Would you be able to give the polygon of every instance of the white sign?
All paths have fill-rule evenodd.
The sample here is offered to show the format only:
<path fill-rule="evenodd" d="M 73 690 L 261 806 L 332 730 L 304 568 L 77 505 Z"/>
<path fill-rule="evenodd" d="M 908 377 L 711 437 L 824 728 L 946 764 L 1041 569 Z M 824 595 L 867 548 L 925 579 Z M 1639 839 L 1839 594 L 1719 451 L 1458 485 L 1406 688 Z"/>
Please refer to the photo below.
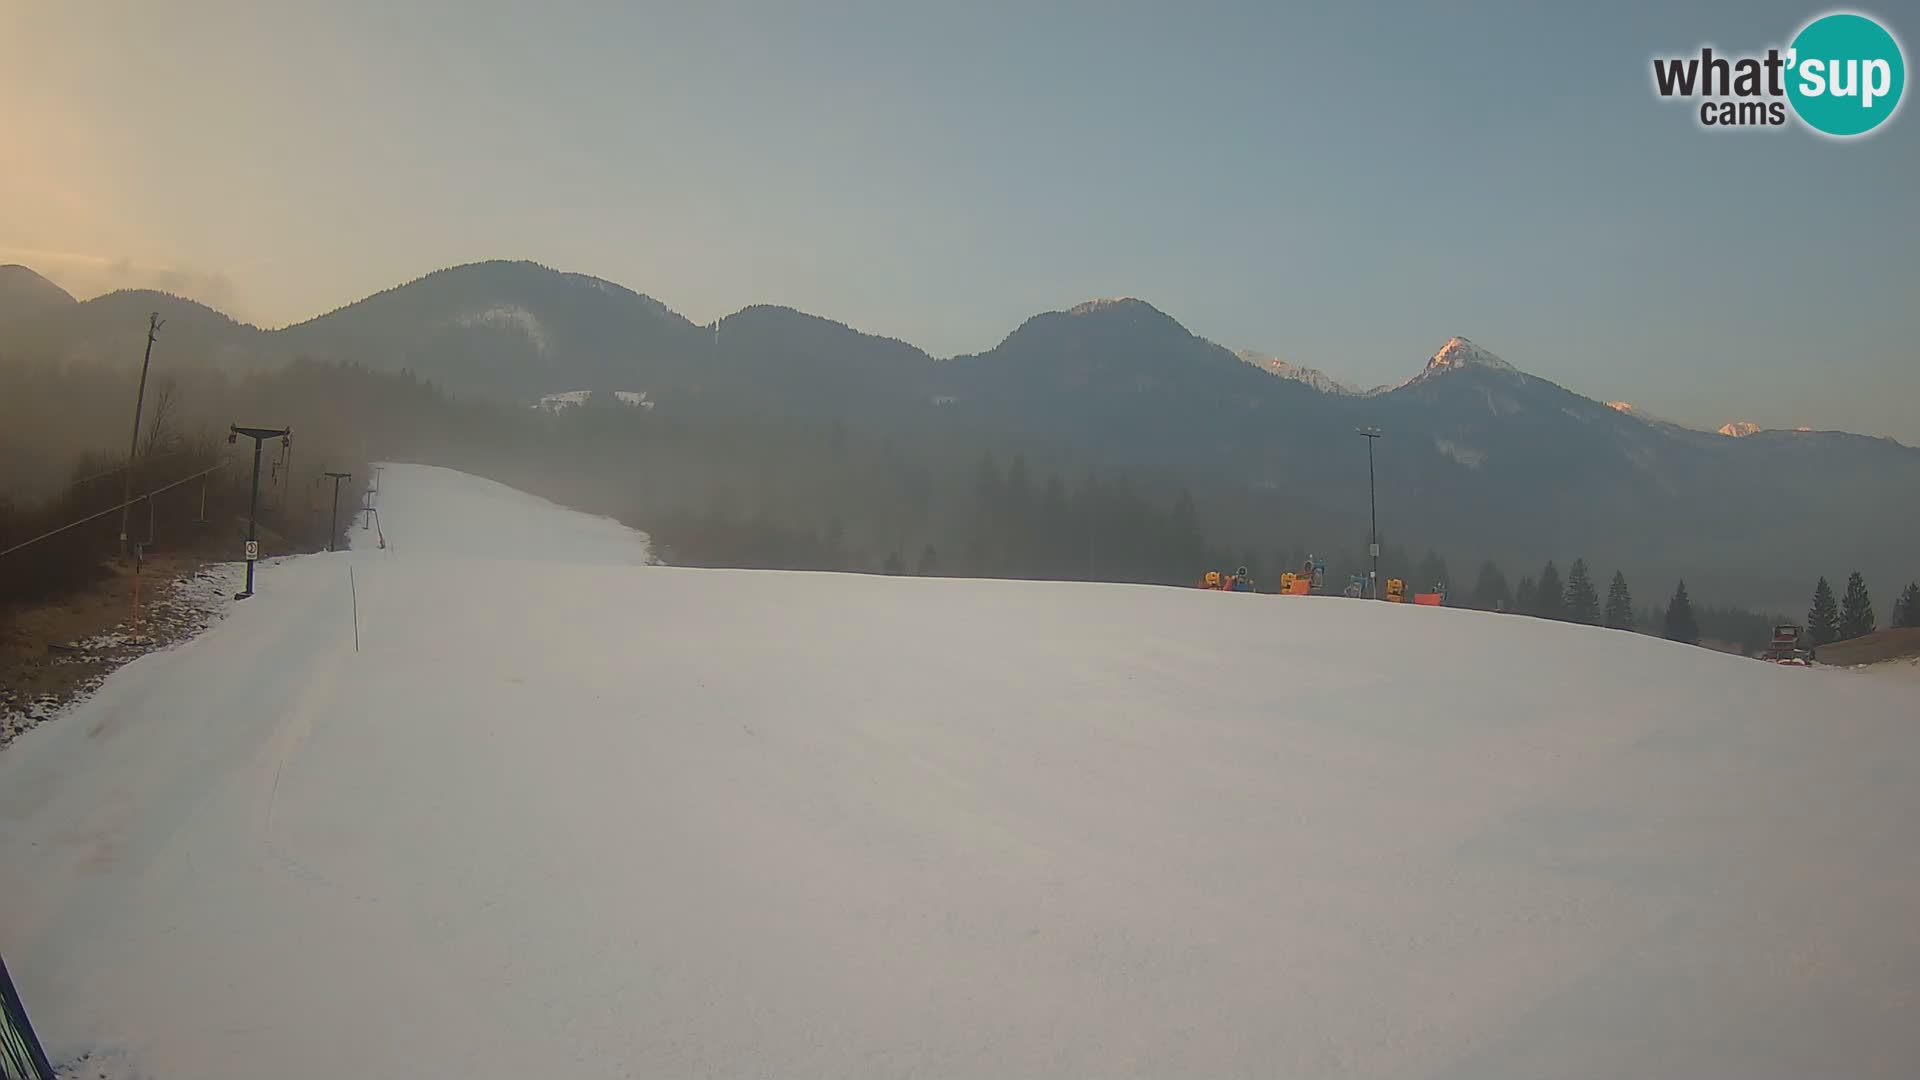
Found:
<path fill-rule="evenodd" d="M 248 540 L 245 544 L 245 559 L 248 561 L 255 561 L 258 557 L 258 545 L 256 540 Z"/>
<path fill-rule="evenodd" d="M 1376 558 L 1380 555 L 1380 547 L 1377 543 L 1369 545 L 1369 556 Z"/>

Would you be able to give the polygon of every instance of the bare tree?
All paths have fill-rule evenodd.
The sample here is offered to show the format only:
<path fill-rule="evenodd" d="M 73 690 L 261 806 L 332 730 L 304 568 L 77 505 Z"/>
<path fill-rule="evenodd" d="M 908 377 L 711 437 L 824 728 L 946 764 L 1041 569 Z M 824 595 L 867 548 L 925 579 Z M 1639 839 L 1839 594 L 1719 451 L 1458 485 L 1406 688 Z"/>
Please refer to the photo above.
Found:
<path fill-rule="evenodd" d="M 148 430 L 146 444 L 140 457 L 145 460 L 151 460 L 155 454 L 169 452 L 181 439 L 175 428 L 180 406 L 178 380 L 168 376 L 160 383 L 152 411 L 152 420 Z"/>

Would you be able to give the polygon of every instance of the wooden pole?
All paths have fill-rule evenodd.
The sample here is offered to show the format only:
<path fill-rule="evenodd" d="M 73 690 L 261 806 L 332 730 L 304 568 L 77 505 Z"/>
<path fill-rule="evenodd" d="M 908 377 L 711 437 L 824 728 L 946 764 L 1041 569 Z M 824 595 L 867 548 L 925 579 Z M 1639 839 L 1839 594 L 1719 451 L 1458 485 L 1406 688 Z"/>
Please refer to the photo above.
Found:
<path fill-rule="evenodd" d="M 144 390 L 147 380 L 153 346 L 161 323 L 156 312 L 150 314 L 150 321 L 137 396 L 128 458 L 126 463 L 123 491 L 123 510 L 119 532 L 120 551 L 123 559 L 127 553 L 128 527 L 127 507 L 131 505 L 135 460 L 137 452 L 141 418 L 144 400 Z"/>

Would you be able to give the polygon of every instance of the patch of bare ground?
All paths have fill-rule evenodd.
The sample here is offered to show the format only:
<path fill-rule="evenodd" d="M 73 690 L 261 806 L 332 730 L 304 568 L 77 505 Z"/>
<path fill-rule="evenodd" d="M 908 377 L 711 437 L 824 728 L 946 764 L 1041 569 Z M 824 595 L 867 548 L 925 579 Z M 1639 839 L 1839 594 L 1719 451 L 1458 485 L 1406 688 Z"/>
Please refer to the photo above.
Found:
<path fill-rule="evenodd" d="M 208 562 L 182 555 L 161 555 L 147 560 L 136 575 L 130 566 L 115 564 L 106 578 L 60 599 L 0 611 L 0 747 L 95 690 L 114 669 L 140 656 L 189 638 L 221 616 L 245 573 L 241 564 Z M 139 619 L 135 628 L 135 587 L 139 595 Z"/>

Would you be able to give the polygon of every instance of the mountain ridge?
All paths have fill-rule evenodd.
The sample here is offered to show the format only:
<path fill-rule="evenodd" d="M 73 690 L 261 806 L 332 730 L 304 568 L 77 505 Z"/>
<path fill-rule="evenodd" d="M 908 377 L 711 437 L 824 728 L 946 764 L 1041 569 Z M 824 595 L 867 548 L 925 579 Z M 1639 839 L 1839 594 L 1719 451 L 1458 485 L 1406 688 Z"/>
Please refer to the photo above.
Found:
<path fill-rule="evenodd" d="M 80 302 L 22 263 L 0 267 L 0 324 L 6 323 L 5 288 L 7 272 L 42 283 L 69 302 L 61 306 L 91 313 L 105 307 L 184 305 L 203 321 L 224 322 L 241 331 L 256 331 L 276 358 L 342 351 L 347 344 L 318 328 L 332 328 L 354 314 L 374 311 L 446 284 L 470 285 L 478 274 L 492 278 L 490 289 L 514 288 L 502 275 L 527 275 L 600 295 L 661 322 L 663 334 L 681 340 L 675 347 L 683 349 L 695 334 L 711 331 L 715 323 L 696 325 L 659 299 L 602 277 L 554 268 L 530 259 L 495 259 L 443 267 L 300 321 L 276 328 L 253 327 L 197 300 L 152 290 L 117 290 Z M 1364 398 L 1390 393 L 1443 373 L 1475 368 L 1523 378 L 1538 378 L 1463 336 L 1451 336 L 1419 369 L 1400 382 L 1361 389 L 1321 370 L 1248 349 L 1228 350 L 1194 333 L 1167 313 L 1137 296 L 1086 299 L 1062 309 L 1032 315 L 1002 339 L 1002 345 L 1036 323 L 1054 317 L 1120 316 L 1209 344 L 1248 366 L 1323 394 Z M 441 321 L 463 323 L 466 329 L 508 330 L 525 337 L 537 352 L 542 352 L 545 324 L 538 314 L 513 304 L 492 304 L 446 315 Z M 715 321 L 721 324 L 754 310 L 784 311 L 801 320 L 813 320 L 867 340 L 894 343 L 940 364 L 986 355 L 982 353 L 937 357 L 902 339 L 867 333 L 838 320 L 777 304 L 750 304 Z M 1712 429 L 1679 424 L 1630 405 L 1623 414 L 1689 431 L 1714 433 Z M 1721 435 L 1760 429 L 1743 420 L 1718 429 Z M 515 387 L 520 397 L 554 392 L 552 385 Z M 227 343 L 215 352 L 230 353 L 259 343 Z M 104 349 L 94 348 L 85 359 L 110 363 Z M 44 308 L 12 322 L 30 323 Z M 443 372 L 459 382 L 458 372 Z M 1893 438 L 1856 432 L 1868 438 Z"/>
<path fill-rule="evenodd" d="M 1267 355 L 1251 349 L 1239 349 L 1234 352 L 1241 360 L 1255 367 L 1280 377 L 1303 383 L 1321 392 L 1351 396 L 1360 395 L 1362 391 L 1329 375 L 1321 369 L 1294 363 L 1277 356 Z"/>
<path fill-rule="evenodd" d="M 4 326 L 13 320 L 75 305 L 79 301 L 64 289 L 25 265 L 14 263 L 0 266 L 0 326 Z"/>

